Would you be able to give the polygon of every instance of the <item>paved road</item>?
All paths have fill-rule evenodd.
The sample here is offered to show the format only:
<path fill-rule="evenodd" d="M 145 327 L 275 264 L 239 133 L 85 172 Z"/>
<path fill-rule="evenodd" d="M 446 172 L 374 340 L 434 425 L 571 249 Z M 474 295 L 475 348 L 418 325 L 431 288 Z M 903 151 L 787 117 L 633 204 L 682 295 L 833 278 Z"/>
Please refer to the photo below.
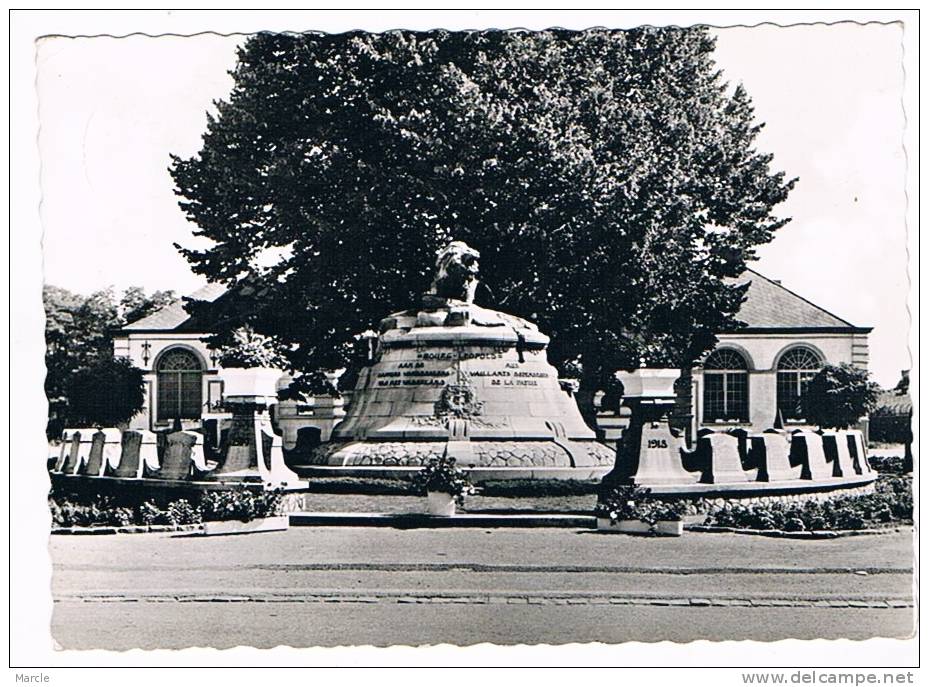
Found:
<path fill-rule="evenodd" d="M 53 536 L 55 607 L 52 632 L 63 648 L 229 646 L 458 643 L 562 643 L 576 641 L 821 638 L 903 637 L 912 633 L 912 540 L 909 532 L 821 541 L 786 540 L 723 534 L 688 534 L 679 539 L 651 539 L 559 529 L 445 529 L 293 528 L 288 532 L 213 538 L 173 535 Z"/>

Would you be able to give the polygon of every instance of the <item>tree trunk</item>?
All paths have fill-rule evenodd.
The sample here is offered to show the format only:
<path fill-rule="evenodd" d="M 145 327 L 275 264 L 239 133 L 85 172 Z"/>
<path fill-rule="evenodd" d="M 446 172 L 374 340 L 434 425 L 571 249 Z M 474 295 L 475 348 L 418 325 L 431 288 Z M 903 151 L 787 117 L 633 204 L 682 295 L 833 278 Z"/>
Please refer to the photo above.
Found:
<path fill-rule="evenodd" d="M 595 431 L 598 431 L 597 422 L 597 413 L 594 403 L 594 397 L 598 389 L 598 386 L 593 378 L 581 378 L 578 390 L 575 394 L 575 399 L 583 419 L 588 426 Z"/>

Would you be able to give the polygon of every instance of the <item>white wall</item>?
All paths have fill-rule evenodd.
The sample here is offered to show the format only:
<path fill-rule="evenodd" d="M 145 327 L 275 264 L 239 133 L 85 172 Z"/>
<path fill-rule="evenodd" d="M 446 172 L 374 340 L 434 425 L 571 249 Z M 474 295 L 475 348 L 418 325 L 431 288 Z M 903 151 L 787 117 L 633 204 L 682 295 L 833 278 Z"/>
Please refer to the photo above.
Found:
<path fill-rule="evenodd" d="M 722 429 L 726 427 L 743 426 L 752 431 L 759 432 L 772 427 L 776 418 L 776 373 L 778 360 L 786 350 L 795 346 L 804 345 L 820 353 L 826 363 L 833 364 L 848 363 L 867 368 L 867 334 L 724 334 L 718 336 L 719 342 L 717 348 L 734 348 L 746 357 L 749 367 L 749 424 L 728 423 L 718 425 L 703 422 L 703 369 L 694 369 L 696 387 L 694 397 L 696 425 Z"/>
<path fill-rule="evenodd" d="M 209 349 L 197 333 L 144 333 L 140 332 L 127 334 L 114 338 L 114 355 L 128 357 L 134 365 L 145 372 L 145 381 L 147 386 L 143 411 L 130 422 L 130 427 L 142 429 L 159 429 L 166 428 L 171 424 L 166 422 L 157 423 L 156 366 L 162 354 L 169 349 L 181 347 L 196 353 L 204 370 L 201 393 L 203 402 L 203 417 L 227 415 L 214 408 L 222 399 L 222 387 L 221 368 L 212 362 Z M 199 427 L 200 421 L 184 421 L 184 426 Z"/>

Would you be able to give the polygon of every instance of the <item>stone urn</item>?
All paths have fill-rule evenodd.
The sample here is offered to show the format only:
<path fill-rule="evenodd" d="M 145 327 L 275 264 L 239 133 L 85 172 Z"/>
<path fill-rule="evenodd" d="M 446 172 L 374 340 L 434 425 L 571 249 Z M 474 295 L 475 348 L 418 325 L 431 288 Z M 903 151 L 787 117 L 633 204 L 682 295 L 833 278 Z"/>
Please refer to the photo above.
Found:
<path fill-rule="evenodd" d="M 672 368 L 642 368 L 629 372 L 619 372 L 615 376 L 624 386 L 623 398 L 666 398 L 673 399 L 675 395 L 674 384 L 680 376 L 680 370 Z"/>
<path fill-rule="evenodd" d="M 446 517 L 455 515 L 456 509 L 456 501 L 454 496 L 445 492 L 429 491 L 427 494 L 427 510 L 429 515 Z"/>
<path fill-rule="evenodd" d="M 256 368 L 223 368 L 220 374 L 224 384 L 224 400 L 234 402 L 238 400 L 252 402 L 260 402 L 271 404 L 276 402 L 278 381 L 284 374 L 280 369 L 272 368 L 254 367 Z"/>

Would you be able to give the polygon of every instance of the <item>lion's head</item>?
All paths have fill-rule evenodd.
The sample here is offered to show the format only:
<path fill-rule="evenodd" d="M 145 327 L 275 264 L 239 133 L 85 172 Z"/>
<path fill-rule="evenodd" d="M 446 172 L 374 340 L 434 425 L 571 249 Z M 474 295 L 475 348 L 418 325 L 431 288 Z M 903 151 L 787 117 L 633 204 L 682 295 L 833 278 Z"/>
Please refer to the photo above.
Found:
<path fill-rule="evenodd" d="M 477 283 L 479 252 L 473 249 L 461 241 L 452 241 L 437 253 L 436 274 L 429 293 L 442 298 L 462 300 L 469 303 L 473 302 L 474 294 Z"/>

